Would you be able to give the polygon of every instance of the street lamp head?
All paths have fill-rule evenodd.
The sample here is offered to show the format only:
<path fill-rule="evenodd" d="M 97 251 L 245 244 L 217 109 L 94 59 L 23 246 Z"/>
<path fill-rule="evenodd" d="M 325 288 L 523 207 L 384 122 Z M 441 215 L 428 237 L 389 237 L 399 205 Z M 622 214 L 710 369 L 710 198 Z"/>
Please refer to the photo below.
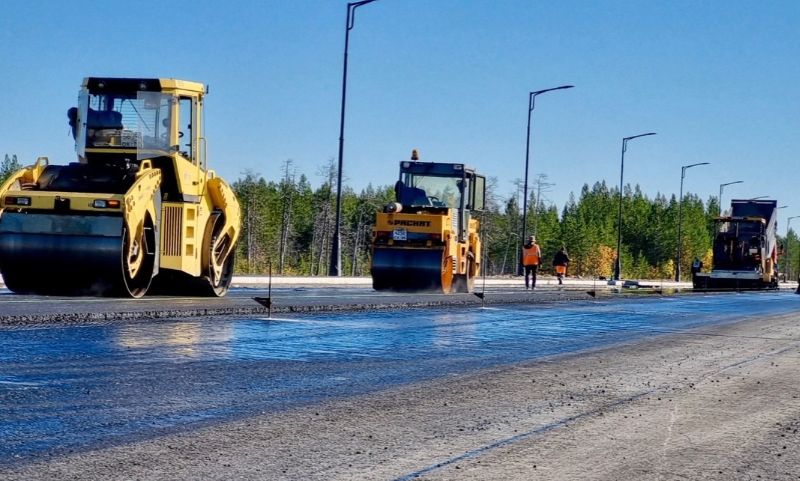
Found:
<path fill-rule="evenodd" d="M 559 87 L 530 92 L 530 96 L 535 96 L 543 93 L 552 91 L 557 90 L 574 88 L 575 87 L 571 85 L 567 85 L 565 86 L 561 86 Z"/>
<path fill-rule="evenodd" d="M 627 141 L 633 139 L 646 136 L 656 135 L 656 133 L 652 132 L 651 133 L 647 133 L 629 137 L 623 138 L 623 141 Z"/>
<path fill-rule="evenodd" d="M 682 167 L 684 170 L 692 167 L 704 165 L 708 165 L 711 163 L 707 162 L 703 162 L 701 163 L 697 163 L 689 165 L 683 166 Z"/>
<path fill-rule="evenodd" d="M 741 183 L 745 182 L 741 180 L 739 180 L 737 181 L 726 183 L 720 184 L 720 186 L 721 188 L 725 186 Z"/>
<path fill-rule="evenodd" d="M 375 1 L 377 0 L 363 0 L 361 1 L 348 3 L 348 7 L 356 7 L 364 5 Z"/>
<path fill-rule="evenodd" d="M 548 92 L 557 90 L 575 88 L 571 84 L 566 86 L 562 86 L 554 88 L 546 89 L 537 91 L 533 91 L 529 93 L 529 113 L 534 110 L 535 104 L 535 99 L 537 95 Z M 529 120 L 530 122 L 530 117 Z"/>

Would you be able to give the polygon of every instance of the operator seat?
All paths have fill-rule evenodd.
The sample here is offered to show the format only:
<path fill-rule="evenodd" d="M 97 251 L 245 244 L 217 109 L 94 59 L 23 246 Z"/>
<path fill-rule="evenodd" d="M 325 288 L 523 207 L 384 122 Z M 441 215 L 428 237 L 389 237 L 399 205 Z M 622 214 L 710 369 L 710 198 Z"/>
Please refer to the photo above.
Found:
<path fill-rule="evenodd" d="M 89 108 L 87 116 L 87 129 L 115 129 L 119 130 L 123 129 L 122 118 L 122 114 L 113 110 L 105 111 L 99 111 Z"/>
<path fill-rule="evenodd" d="M 398 202 L 403 205 L 408 205 L 427 206 L 431 205 L 431 201 L 428 197 L 425 190 L 415 187 L 407 187 L 402 181 L 398 181 L 395 186 Z"/>

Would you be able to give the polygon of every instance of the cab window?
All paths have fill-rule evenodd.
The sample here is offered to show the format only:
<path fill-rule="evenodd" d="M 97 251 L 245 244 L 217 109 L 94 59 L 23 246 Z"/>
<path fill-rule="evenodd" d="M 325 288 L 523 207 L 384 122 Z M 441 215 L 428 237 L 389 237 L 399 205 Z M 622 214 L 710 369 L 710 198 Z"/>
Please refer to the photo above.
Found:
<path fill-rule="evenodd" d="M 193 102 L 191 98 L 182 97 L 180 100 L 180 111 L 179 140 L 180 146 L 179 150 L 180 154 L 196 164 L 197 160 L 194 149 L 196 148 L 193 144 L 194 136 L 192 131 L 194 115 Z"/>

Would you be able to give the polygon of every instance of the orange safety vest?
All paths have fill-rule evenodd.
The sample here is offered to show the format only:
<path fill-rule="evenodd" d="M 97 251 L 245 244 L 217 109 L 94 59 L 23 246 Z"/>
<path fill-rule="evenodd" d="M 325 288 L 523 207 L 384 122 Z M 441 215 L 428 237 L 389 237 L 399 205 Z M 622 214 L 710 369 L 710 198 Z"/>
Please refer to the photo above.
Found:
<path fill-rule="evenodd" d="M 523 246 L 523 265 L 527 266 L 530 265 L 537 265 L 540 263 L 541 253 L 538 244 L 534 244 L 529 247 Z"/>

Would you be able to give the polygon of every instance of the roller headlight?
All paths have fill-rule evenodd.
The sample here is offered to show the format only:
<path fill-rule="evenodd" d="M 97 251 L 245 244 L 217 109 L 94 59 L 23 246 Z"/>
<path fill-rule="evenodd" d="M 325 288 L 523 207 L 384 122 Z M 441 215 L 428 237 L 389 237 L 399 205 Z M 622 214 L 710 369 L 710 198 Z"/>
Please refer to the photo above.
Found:
<path fill-rule="evenodd" d="M 121 203 L 117 200 L 98 199 L 93 201 L 92 206 L 94 208 L 102 209 L 109 208 L 119 208 Z"/>

